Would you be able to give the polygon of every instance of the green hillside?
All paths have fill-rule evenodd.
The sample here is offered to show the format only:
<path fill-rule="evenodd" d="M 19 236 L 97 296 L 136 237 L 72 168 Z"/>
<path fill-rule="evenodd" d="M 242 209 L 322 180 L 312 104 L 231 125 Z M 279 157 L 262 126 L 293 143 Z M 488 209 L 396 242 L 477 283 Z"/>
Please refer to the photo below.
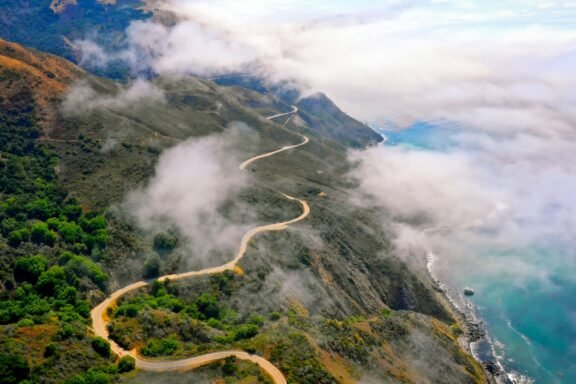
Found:
<path fill-rule="evenodd" d="M 151 285 L 121 299 L 111 313 L 111 337 L 126 348 L 137 348 L 144 357 L 175 359 L 234 347 L 264 356 L 286 375 L 289 383 L 352 383 L 368 376 L 379 382 L 416 383 L 420 382 L 487 383 L 482 368 L 457 345 L 458 319 L 423 271 L 413 269 L 396 257 L 388 235 L 381 230 L 379 214 L 349 204 L 354 183 L 346 176 L 351 168 L 345 151 L 378 143 L 379 137 L 367 127 L 344 114 L 325 96 L 301 100 L 297 119 L 266 120 L 266 116 L 291 111 L 291 107 L 269 95 L 234 86 L 222 86 L 200 78 L 155 79 L 153 84 L 164 92 L 163 101 L 146 101 L 122 107 L 115 105 L 64 113 L 60 104 L 74 81 L 82 80 L 105 98 L 120 94 L 124 86 L 88 75 L 63 60 L 2 42 L 0 49 L 0 84 L 19 96 L 0 99 L 1 190 L 0 285 L 0 375 L 2 382 L 87 383 L 215 380 L 225 375 L 227 383 L 267 382 L 267 378 L 253 365 L 229 360 L 183 375 L 132 372 L 126 359 L 118 362 L 105 341 L 93 337 L 88 311 L 114 290 L 144 278 L 152 280 L 160 274 L 182 272 L 200 267 L 186 262 L 178 233 L 167 231 L 154 234 L 143 232 L 119 207 L 129 192 L 149 181 L 161 154 L 185 140 L 229 132 L 232 122 L 242 122 L 251 128 L 240 132 L 235 149 L 244 159 L 302 141 L 300 133 L 310 137 L 309 144 L 255 163 L 248 168 L 250 185 L 221 207 L 224 217 L 241 221 L 235 214 L 235 205 L 249 206 L 257 222 L 273 223 L 300 215 L 300 206 L 283 198 L 278 191 L 309 201 L 311 216 L 288 231 L 261 234 L 251 242 L 238 270 L 213 276 Z M 282 282 L 295 277 L 295 288 L 307 288 L 306 299 L 282 291 Z M 235 249 L 213 258 L 215 264 L 229 260 Z M 49 63 L 66 70 L 56 74 Z"/>

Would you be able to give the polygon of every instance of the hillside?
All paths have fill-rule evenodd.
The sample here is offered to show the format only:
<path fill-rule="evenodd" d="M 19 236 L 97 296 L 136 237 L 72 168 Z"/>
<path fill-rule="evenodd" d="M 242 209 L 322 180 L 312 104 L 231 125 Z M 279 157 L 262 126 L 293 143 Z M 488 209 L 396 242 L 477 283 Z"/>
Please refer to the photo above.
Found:
<path fill-rule="evenodd" d="M 224 86 L 199 78 L 155 79 L 152 84 L 162 91 L 162 98 L 129 104 L 101 103 L 91 108 L 87 102 L 66 113 L 61 104 L 67 92 L 78 88 L 71 81 L 81 79 L 99 94 L 91 101 L 118 98 L 127 87 L 93 77 L 58 58 L 3 42 L 0 79 L 16 97 L 3 98 L 1 110 L 3 166 L 0 253 L 2 265 L 0 319 L 0 375 L 12 375 L 14 382 L 27 377 L 33 382 L 139 382 L 213 380 L 223 374 L 228 382 L 267 382 L 267 378 L 253 365 L 228 360 L 198 371 L 179 374 L 124 373 L 124 363 L 116 365 L 103 340 L 92 338 L 88 310 L 118 288 L 142 279 L 218 265 L 230 259 L 236 245 L 212 257 L 209 262 L 191 258 L 178 232 L 151 233 L 140 229 L 121 207 L 128 193 L 148 183 L 161 156 L 188 139 L 233 133 L 239 121 L 250 127 L 240 129 L 233 147 L 242 160 L 302 141 L 301 134 L 311 139 L 308 144 L 251 164 L 247 170 L 249 183 L 221 207 L 223 217 L 243 223 L 245 207 L 249 207 L 252 222 L 264 224 L 288 220 L 301 214 L 299 205 L 282 197 L 277 191 L 307 200 L 311 215 L 286 231 L 260 234 L 249 243 L 247 251 L 235 271 L 174 282 L 158 282 L 122 298 L 110 315 L 112 338 L 126 348 L 136 347 L 146 356 L 171 360 L 234 347 L 264 356 L 286 375 L 289 383 L 402 382 L 487 383 L 483 369 L 457 345 L 458 319 L 423 271 L 410 268 L 396 256 L 377 214 L 349 203 L 354 184 L 346 176 L 353 165 L 347 162 L 346 149 L 372 145 L 380 140 L 369 128 L 345 115 L 324 95 L 300 101 L 297 118 L 269 120 L 265 117 L 290 111 L 291 107 L 269 95 L 234 86 Z"/>
<path fill-rule="evenodd" d="M 55 101 L 63 98 L 68 86 L 77 79 L 84 76 L 84 72 L 64 59 L 38 52 L 29 51 L 16 44 L 0 39 L 0 87 L 3 91 L 0 100 L 3 110 L 32 108 L 37 124 L 49 130 L 54 123 L 55 115 L 53 107 Z"/>
<path fill-rule="evenodd" d="M 36 0 L 32 1 L 22 0 L 3 0 L 0 4 L 0 37 L 15 42 L 74 60 L 76 55 L 68 42 L 78 39 L 91 38 L 110 49 L 119 49 L 126 29 L 131 21 L 146 19 L 152 16 L 139 8 L 144 4 L 138 0 L 120 0 L 116 1 L 104 0 Z M 122 76 L 126 69 L 119 67 L 106 70 L 107 75 Z M 113 36 L 112 42 L 101 36 Z"/>

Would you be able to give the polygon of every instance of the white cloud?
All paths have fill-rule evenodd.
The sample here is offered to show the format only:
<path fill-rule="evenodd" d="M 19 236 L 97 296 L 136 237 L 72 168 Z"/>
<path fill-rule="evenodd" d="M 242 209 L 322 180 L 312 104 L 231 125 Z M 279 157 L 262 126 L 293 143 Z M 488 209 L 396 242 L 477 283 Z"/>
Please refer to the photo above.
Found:
<path fill-rule="evenodd" d="M 167 151 L 161 155 L 153 177 L 145 187 L 134 192 L 129 195 L 125 206 L 128 212 L 136 218 L 137 222 L 143 230 L 153 233 L 176 227 L 185 240 L 186 258 L 209 265 L 214 255 L 231 260 L 242 235 L 246 232 L 248 223 L 235 222 L 230 216 L 230 212 L 221 211 L 223 204 L 233 197 L 247 185 L 246 175 L 238 169 L 239 160 L 235 155 L 234 144 L 236 128 L 232 127 L 227 135 L 211 136 L 199 139 L 191 139 Z M 242 212 L 243 221 L 251 218 L 250 211 Z"/>
<path fill-rule="evenodd" d="M 63 108 L 64 112 L 71 114 L 83 113 L 87 111 L 98 109 L 122 109 L 136 104 L 147 103 L 160 103 L 165 101 L 164 92 L 151 83 L 141 79 L 137 79 L 126 87 L 120 88 L 116 94 L 100 94 L 87 83 L 83 82 L 74 85 L 69 91 L 63 103 Z"/>
<path fill-rule="evenodd" d="M 441 153 L 407 151 L 402 149 L 371 150 L 356 156 L 364 160 L 360 169 L 365 193 L 370 193 L 398 219 L 421 214 L 433 222 L 454 225 L 488 215 L 499 203 L 510 206 L 507 216 L 489 230 L 491 242 L 523 244 L 531 239 L 551 235 L 569 238 L 576 227 L 576 209 L 571 202 L 576 191 L 574 164 L 576 157 L 571 144 L 576 138 L 576 77 L 572 74 L 576 60 L 576 29 L 573 23 L 576 12 L 571 1 L 514 0 L 470 1 L 440 0 L 385 1 L 323 1 L 311 2 L 277 0 L 269 1 L 198 0 L 194 1 L 166 1 L 165 8 L 176 12 L 183 20 L 171 28 L 148 22 L 134 22 L 128 32 L 129 49 L 106 58 L 92 45 L 86 43 L 85 54 L 97 61 L 125 59 L 138 70 L 145 64 L 160 74 L 195 73 L 207 75 L 233 71 L 256 72 L 271 81 L 292 80 L 305 93 L 324 91 L 349 113 L 363 120 L 408 126 L 417 121 L 447 121 L 462 128 L 455 138 L 461 150 Z"/>

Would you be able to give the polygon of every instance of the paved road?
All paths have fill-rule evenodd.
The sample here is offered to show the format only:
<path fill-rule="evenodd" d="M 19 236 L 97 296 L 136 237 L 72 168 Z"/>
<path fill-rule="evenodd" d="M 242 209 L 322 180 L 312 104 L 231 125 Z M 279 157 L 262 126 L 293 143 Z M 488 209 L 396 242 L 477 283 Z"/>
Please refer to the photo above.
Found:
<path fill-rule="evenodd" d="M 160 372 L 165 371 L 182 371 L 194 369 L 232 356 L 242 360 L 250 361 L 258 365 L 262 370 L 268 374 L 275 384 L 286 384 L 286 379 L 280 370 L 264 358 L 242 351 L 225 351 L 211 353 L 191 358 L 173 361 L 153 361 L 144 359 L 138 355 L 136 350 L 129 351 L 125 350 L 109 338 L 109 333 L 107 327 L 110 321 L 107 314 L 107 309 L 114 305 L 117 300 L 128 292 L 147 286 L 149 282 L 139 281 L 116 291 L 91 311 L 92 325 L 95 334 L 108 340 L 114 353 L 120 356 L 129 355 L 135 358 L 137 368 L 144 370 Z M 157 280 L 162 281 L 169 280 L 173 281 L 198 276 L 202 276 L 220 273 L 229 270 L 233 270 L 237 264 L 245 254 L 250 240 L 259 233 L 271 231 L 280 231 L 285 229 L 290 225 L 303 220 L 310 214 L 310 208 L 307 202 L 288 195 L 282 195 L 289 200 L 300 202 L 302 209 L 302 214 L 296 218 L 285 222 L 277 223 L 256 227 L 247 232 L 243 237 L 238 251 L 233 260 L 221 266 L 183 273 L 163 276 Z M 307 136 L 301 135 L 304 139 L 302 143 L 290 146 L 286 146 L 278 150 L 256 156 L 242 163 L 239 168 L 243 171 L 250 164 L 258 160 L 307 144 L 310 140 Z M 293 106 L 293 111 L 291 112 L 268 117 L 269 120 L 286 115 L 295 115 L 298 111 L 297 107 Z"/>

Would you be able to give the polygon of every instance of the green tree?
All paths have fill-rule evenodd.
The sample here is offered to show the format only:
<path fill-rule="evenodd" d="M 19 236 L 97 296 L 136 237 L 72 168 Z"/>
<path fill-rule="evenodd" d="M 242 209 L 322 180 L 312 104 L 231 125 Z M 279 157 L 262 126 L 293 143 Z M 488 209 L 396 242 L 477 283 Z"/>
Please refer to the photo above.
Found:
<path fill-rule="evenodd" d="M 253 324 L 246 324 L 239 326 L 235 332 L 234 337 L 234 339 L 238 341 L 239 340 L 252 338 L 258 334 L 258 326 L 257 326 Z"/>
<path fill-rule="evenodd" d="M 236 362 L 236 358 L 234 356 L 230 356 L 225 359 L 223 364 L 222 367 L 222 372 L 224 376 L 231 376 L 235 375 L 237 371 L 237 367 L 235 363 Z"/>
<path fill-rule="evenodd" d="M 155 339 L 150 340 L 144 348 L 142 348 L 142 355 L 153 357 L 158 356 L 168 356 L 174 354 L 178 348 L 178 341 L 173 337 L 169 337 L 161 340 Z"/>
<path fill-rule="evenodd" d="M 8 236 L 11 232 L 21 228 L 22 224 L 12 217 L 2 219 L 1 230 L 3 236 Z"/>
<path fill-rule="evenodd" d="M 26 360 L 22 356 L 18 355 L 2 353 L 0 356 L 0 376 L 2 384 L 16 384 L 21 382 L 29 378 L 30 374 L 30 369 Z"/>
<path fill-rule="evenodd" d="M 80 223 L 81 227 L 87 232 L 93 232 L 97 230 L 99 230 L 106 229 L 107 225 L 107 223 L 105 217 L 101 215 L 97 215 L 90 219 L 86 218 L 83 218 Z"/>
<path fill-rule="evenodd" d="M 124 356 L 119 360 L 118 365 L 118 369 L 120 373 L 123 373 L 128 372 L 134 370 L 136 365 L 135 363 L 135 359 L 131 356 Z"/>
<path fill-rule="evenodd" d="M 67 285 L 66 280 L 66 276 L 65 272 L 63 268 L 59 266 L 54 266 L 49 269 L 41 274 L 36 285 L 36 289 L 41 295 L 48 296 L 55 296 L 56 293 Z"/>
<path fill-rule="evenodd" d="M 21 257 L 16 260 L 14 268 L 14 274 L 17 280 L 22 281 L 27 281 L 33 284 L 35 284 L 40 276 L 47 268 L 48 264 L 48 260 L 44 255 L 38 254 L 38 255 L 26 257 Z"/>
<path fill-rule="evenodd" d="M 57 231 L 60 225 L 60 220 L 57 218 L 53 217 L 48 219 L 47 218 L 46 222 L 50 230 L 54 230 Z"/>
<path fill-rule="evenodd" d="M 44 351 L 44 357 L 48 358 L 56 355 L 57 354 L 59 345 L 57 343 L 53 342 L 50 342 L 52 343 L 47 344 Z"/>
<path fill-rule="evenodd" d="M 64 241 L 70 244 L 73 244 L 81 241 L 84 233 L 82 229 L 78 224 L 71 222 L 61 222 L 58 230 Z"/>
<path fill-rule="evenodd" d="M 106 340 L 101 337 L 98 336 L 93 338 L 91 343 L 92 347 L 97 353 L 103 357 L 108 358 L 110 357 L 111 352 L 110 347 L 110 343 Z"/>
<path fill-rule="evenodd" d="M 30 233 L 27 229 L 23 228 L 22 229 L 16 230 L 11 232 L 8 236 L 8 241 L 9 245 L 13 247 L 17 247 L 23 242 L 24 242 L 28 241 L 30 237 Z"/>
<path fill-rule="evenodd" d="M 157 251 L 164 252 L 168 252 L 173 250 L 178 244 L 178 237 L 172 234 L 165 232 L 160 232 L 155 236 L 153 241 L 154 247 Z"/>
<path fill-rule="evenodd" d="M 68 219 L 68 220 L 73 221 L 77 219 L 81 216 L 82 212 L 82 208 L 74 202 L 69 202 L 68 204 L 64 206 L 62 212 Z"/>
<path fill-rule="evenodd" d="M 103 289 L 108 279 L 108 275 L 95 263 L 87 257 L 73 254 L 69 252 L 63 252 L 59 260 L 60 264 L 64 264 L 64 269 L 70 282 L 71 281 L 78 277 L 87 277 L 100 287 Z"/>
<path fill-rule="evenodd" d="M 26 205 L 26 210 L 28 218 L 32 219 L 45 220 L 49 217 L 53 215 L 55 210 L 53 205 L 45 198 L 37 199 L 30 202 Z"/>
<path fill-rule="evenodd" d="M 158 256 L 154 256 L 149 258 L 145 261 L 143 275 L 146 278 L 154 278 L 159 276 L 160 272 L 160 259 Z"/>
<path fill-rule="evenodd" d="M 38 222 L 33 225 L 31 231 L 31 240 L 35 243 L 39 244 L 54 245 L 56 238 L 56 234 L 50 230 L 47 224 L 43 222 Z"/>
<path fill-rule="evenodd" d="M 103 249 L 107 246 L 108 238 L 108 233 L 106 229 L 99 229 L 91 233 L 87 233 L 82 236 L 82 241 L 90 250 L 95 248 L 99 249 Z"/>
<path fill-rule="evenodd" d="M 196 306 L 201 314 L 203 319 L 219 318 L 220 314 L 220 309 L 217 298 L 215 296 L 208 293 L 203 293 L 195 302 Z"/>
<path fill-rule="evenodd" d="M 139 311 L 139 307 L 135 304 L 126 304 L 119 306 L 115 312 L 115 317 L 124 316 L 134 318 L 138 315 Z"/>

